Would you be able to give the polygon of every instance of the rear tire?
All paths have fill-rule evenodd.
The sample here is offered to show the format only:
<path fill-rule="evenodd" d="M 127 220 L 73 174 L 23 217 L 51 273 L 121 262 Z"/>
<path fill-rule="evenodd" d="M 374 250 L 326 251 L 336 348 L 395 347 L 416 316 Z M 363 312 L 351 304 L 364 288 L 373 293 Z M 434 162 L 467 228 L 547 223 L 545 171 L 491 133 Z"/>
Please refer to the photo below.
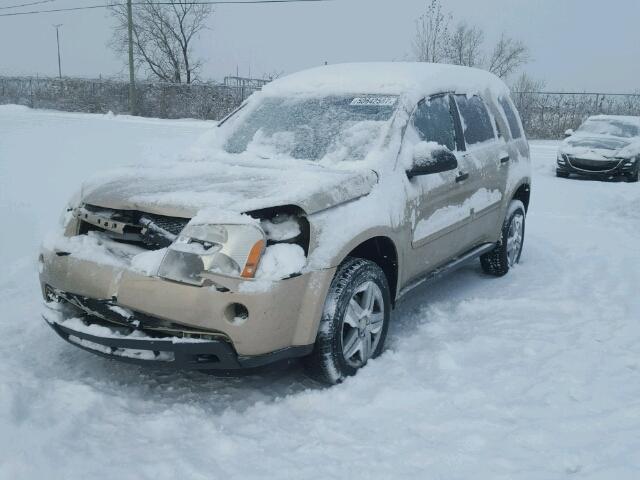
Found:
<path fill-rule="evenodd" d="M 506 275 L 511 267 L 519 262 L 522 251 L 524 239 L 526 211 L 523 203 L 518 200 L 513 200 L 509 206 L 505 220 L 502 227 L 501 237 L 494 249 L 480 257 L 481 265 L 485 273 L 498 277 Z"/>
<path fill-rule="evenodd" d="M 383 350 L 389 324 L 391 299 L 387 279 L 381 268 L 373 262 L 364 259 L 348 257 L 338 269 L 328 292 L 318 334 L 312 354 L 305 359 L 305 365 L 310 376 L 319 381 L 328 384 L 336 384 L 353 375 L 371 359 L 378 357 Z"/>

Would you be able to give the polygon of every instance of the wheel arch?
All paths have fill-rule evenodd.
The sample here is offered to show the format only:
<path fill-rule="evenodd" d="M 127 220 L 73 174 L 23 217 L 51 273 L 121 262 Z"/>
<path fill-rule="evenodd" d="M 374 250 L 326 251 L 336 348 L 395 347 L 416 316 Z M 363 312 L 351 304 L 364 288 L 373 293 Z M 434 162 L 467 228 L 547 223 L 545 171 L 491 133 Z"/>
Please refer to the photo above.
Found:
<path fill-rule="evenodd" d="M 398 289 L 400 266 L 399 256 L 395 241 L 389 235 L 381 234 L 377 234 L 364 238 L 360 238 L 356 241 L 352 242 L 349 247 L 342 256 L 340 263 L 348 257 L 362 258 L 376 263 L 383 271 L 387 279 L 391 294 L 392 304 L 394 306 Z"/>
<path fill-rule="evenodd" d="M 531 187 L 529 182 L 523 182 L 516 188 L 511 198 L 511 201 L 516 200 L 520 200 L 524 204 L 525 208 L 525 212 L 528 212 L 530 201 L 530 197 Z"/>

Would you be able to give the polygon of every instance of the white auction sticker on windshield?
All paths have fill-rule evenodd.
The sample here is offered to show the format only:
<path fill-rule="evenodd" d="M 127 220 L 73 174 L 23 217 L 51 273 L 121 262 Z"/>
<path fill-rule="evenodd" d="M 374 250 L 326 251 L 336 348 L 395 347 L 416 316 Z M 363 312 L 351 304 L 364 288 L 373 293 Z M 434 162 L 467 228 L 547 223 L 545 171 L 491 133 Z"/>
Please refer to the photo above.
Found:
<path fill-rule="evenodd" d="M 397 96 L 365 96 L 354 98 L 350 105 L 355 106 L 394 106 L 397 100 Z"/>

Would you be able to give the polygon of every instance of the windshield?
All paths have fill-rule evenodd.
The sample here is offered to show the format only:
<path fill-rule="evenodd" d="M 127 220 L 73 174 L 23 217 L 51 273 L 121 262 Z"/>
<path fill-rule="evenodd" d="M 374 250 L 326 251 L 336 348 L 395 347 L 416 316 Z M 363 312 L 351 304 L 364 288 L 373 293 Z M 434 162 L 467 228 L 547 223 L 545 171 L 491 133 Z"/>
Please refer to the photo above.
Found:
<path fill-rule="evenodd" d="M 640 128 L 634 124 L 615 119 L 589 119 L 580 126 L 577 132 L 601 135 L 609 135 L 627 138 L 636 136 L 640 136 Z"/>
<path fill-rule="evenodd" d="M 252 152 L 263 158 L 270 158 L 282 156 L 315 161 L 326 160 L 332 161 L 355 160 L 363 159 L 379 139 L 388 121 L 392 117 L 397 101 L 397 96 L 364 95 L 366 96 L 338 96 L 315 98 L 280 98 L 272 97 L 263 99 L 258 106 L 242 118 L 226 142 L 225 150 L 230 153 Z"/>

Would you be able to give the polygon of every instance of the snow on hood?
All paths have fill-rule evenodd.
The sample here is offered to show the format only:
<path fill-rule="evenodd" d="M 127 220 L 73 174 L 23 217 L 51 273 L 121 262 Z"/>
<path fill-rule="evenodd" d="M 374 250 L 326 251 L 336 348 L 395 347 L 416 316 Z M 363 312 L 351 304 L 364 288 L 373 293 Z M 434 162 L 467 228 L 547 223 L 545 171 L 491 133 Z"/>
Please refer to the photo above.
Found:
<path fill-rule="evenodd" d="M 314 213 L 368 194 L 377 180 L 377 175 L 371 170 L 349 171 L 332 169 L 306 163 L 279 164 L 276 168 L 265 165 L 244 163 L 232 164 L 225 162 L 203 161 L 197 162 L 182 161 L 174 163 L 126 167 L 107 172 L 95 177 L 84 184 L 82 194 L 82 202 L 107 208 L 137 210 L 164 215 L 191 218 L 204 209 L 217 209 L 230 212 L 243 212 L 284 205 L 297 205 L 309 214 Z"/>
<path fill-rule="evenodd" d="M 560 148 L 560 152 L 564 154 L 590 160 L 606 160 L 616 157 L 631 157 L 640 154 L 640 139 L 631 139 L 604 135 L 599 136 L 575 135 L 565 140 Z"/>

